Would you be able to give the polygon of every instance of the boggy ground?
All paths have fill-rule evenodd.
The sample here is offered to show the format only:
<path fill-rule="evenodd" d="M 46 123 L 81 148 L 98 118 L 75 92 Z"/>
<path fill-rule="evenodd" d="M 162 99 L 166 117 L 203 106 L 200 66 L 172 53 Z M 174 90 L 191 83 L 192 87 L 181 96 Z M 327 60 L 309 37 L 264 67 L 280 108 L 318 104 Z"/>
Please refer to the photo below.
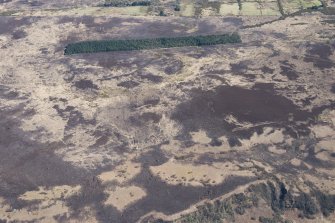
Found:
<path fill-rule="evenodd" d="M 285 184 L 286 188 L 296 194 L 318 190 L 328 195 L 335 195 L 335 146 L 335 78 L 334 74 L 335 52 L 333 16 L 314 12 L 277 21 L 254 28 L 244 28 L 256 22 L 249 17 L 214 17 L 201 19 L 172 17 L 82 16 L 36 17 L 0 17 L 0 220 L 10 222 L 143 222 L 158 218 L 174 221 L 195 210 L 195 206 L 214 199 L 225 199 L 234 194 L 248 191 L 249 187 L 275 179 Z M 89 39 L 134 38 L 212 34 L 236 31 L 241 35 L 243 44 L 105 53 L 64 56 L 63 51 L 67 43 Z M 235 222 L 247 222 L 260 216 L 270 217 L 273 212 L 265 202 L 258 207 L 235 217 Z M 333 214 L 326 218 L 318 211 L 310 222 L 331 221 Z M 283 217 L 299 222 L 298 210 L 283 213 Z"/>

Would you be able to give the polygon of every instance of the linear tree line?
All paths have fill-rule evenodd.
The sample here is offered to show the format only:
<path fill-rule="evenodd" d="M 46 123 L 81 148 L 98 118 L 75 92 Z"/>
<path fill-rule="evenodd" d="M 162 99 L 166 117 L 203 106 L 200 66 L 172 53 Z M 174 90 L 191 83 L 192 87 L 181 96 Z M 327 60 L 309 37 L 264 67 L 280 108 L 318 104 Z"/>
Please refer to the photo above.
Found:
<path fill-rule="evenodd" d="M 136 6 L 150 6 L 151 4 L 151 0 L 106 0 L 103 6 L 108 7 L 119 7 Z"/>
<path fill-rule="evenodd" d="M 138 39 L 116 40 L 106 40 L 88 41 L 73 43 L 68 44 L 65 49 L 64 53 L 67 55 L 83 53 L 110 52 L 108 51 L 122 51 L 141 50 L 161 48 L 183 47 L 188 46 L 204 46 L 211 45 L 241 43 L 241 38 L 236 32 L 231 34 L 199 36 L 173 37 L 168 37 L 149 39 Z"/>

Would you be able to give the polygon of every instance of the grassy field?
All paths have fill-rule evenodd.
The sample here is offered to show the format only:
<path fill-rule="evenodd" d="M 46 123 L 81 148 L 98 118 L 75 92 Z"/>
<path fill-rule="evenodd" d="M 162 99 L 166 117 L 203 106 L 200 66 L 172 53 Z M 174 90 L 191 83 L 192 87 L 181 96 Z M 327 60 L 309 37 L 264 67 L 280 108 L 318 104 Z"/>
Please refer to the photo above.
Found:
<path fill-rule="evenodd" d="M 64 9 L 55 9 L 33 10 L 29 10 L 19 11 L 11 13 L 12 16 L 82 16 L 86 15 L 97 16 L 122 15 L 137 16 L 144 16 L 148 14 L 148 6 L 132 6 L 130 7 L 84 7 Z"/>
<path fill-rule="evenodd" d="M 181 9 L 179 13 L 182 16 L 224 16 L 235 15 L 258 16 L 264 15 L 269 16 L 281 16 L 277 1 L 271 0 L 262 0 L 258 1 L 252 0 L 241 1 L 241 7 L 239 7 L 238 1 L 225 1 L 220 4 L 209 4 L 205 0 L 204 3 L 194 3 L 194 1 L 184 0 L 186 1 L 181 1 Z M 287 14 L 293 13 L 302 9 L 306 9 L 315 6 L 320 6 L 323 4 L 318 0 L 279 0 L 282 4 L 284 9 L 284 13 Z"/>
<path fill-rule="evenodd" d="M 275 1 L 270 1 L 266 2 L 262 2 L 260 5 L 260 7 L 261 15 L 268 16 L 275 15 L 279 15 L 277 16 L 281 15 L 281 14 L 278 8 L 278 3 Z"/>
<path fill-rule="evenodd" d="M 165 7 L 170 7 L 166 6 L 157 7 L 163 12 L 171 10 L 168 14 L 163 13 L 163 15 L 172 15 L 188 17 L 226 16 L 242 15 L 249 16 L 279 16 L 282 14 L 290 14 L 298 11 L 304 9 L 321 6 L 322 4 L 320 0 L 242 0 L 241 1 L 235 0 L 214 1 L 214 2 L 206 0 L 199 1 L 189 0 L 181 0 L 179 4 L 179 10 L 177 11 Z M 134 5 L 124 5 L 124 3 L 114 7 L 113 6 L 105 7 L 102 5 L 82 7 L 64 8 L 47 8 L 35 10 L 19 10 L 15 11 L 11 10 L 1 12 L 0 15 L 23 16 L 61 16 L 65 15 L 78 16 L 88 15 L 95 16 L 121 15 L 138 16 L 156 16 L 160 15 L 160 11 L 155 10 L 155 8 L 150 5 L 136 5 L 141 3 L 141 0 Z M 282 7 L 280 11 L 278 1 Z"/>
<path fill-rule="evenodd" d="M 238 15 L 239 13 L 239 7 L 238 3 L 231 3 L 229 4 L 222 4 L 220 8 L 220 14 L 223 15 Z"/>

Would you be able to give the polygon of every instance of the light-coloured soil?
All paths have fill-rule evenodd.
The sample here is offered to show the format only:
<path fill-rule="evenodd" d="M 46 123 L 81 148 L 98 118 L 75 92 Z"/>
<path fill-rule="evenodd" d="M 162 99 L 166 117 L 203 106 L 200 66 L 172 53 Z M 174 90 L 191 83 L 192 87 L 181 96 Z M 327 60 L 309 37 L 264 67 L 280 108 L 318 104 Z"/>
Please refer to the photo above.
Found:
<path fill-rule="evenodd" d="M 0 3 L 0 163 L 0 220 L 19 222 L 137 222 L 151 216 L 175 221 L 183 215 L 196 211 L 196 206 L 228 198 L 237 193 L 248 193 L 250 186 L 276 179 L 284 184 L 296 196 L 303 193 L 312 194 L 315 189 L 334 196 L 335 112 L 334 108 L 335 92 L 335 46 L 333 40 L 335 27 L 326 21 L 335 19 L 318 11 L 276 20 L 279 15 L 273 1 L 261 6 L 255 2 L 242 2 L 246 6 L 240 11 L 237 3 L 224 2 L 216 8 L 206 3 L 201 10 L 191 1 L 181 1 L 181 12 L 174 12 L 171 1 L 162 2 L 169 16 L 157 16 L 161 6 L 116 8 L 97 8 L 98 1 L 82 1 L 82 6 L 76 1 L 43 1 L 44 5 L 34 6 L 14 0 L 6 3 Z M 143 38 L 218 34 L 238 32 L 243 43 L 234 45 L 222 45 L 76 55 L 64 55 L 64 49 L 68 43 L 89 40 Z M 272 216 L 271 208 L 262 201 L 259 208 L 252 207 L 243 215 L 236 217 L 235 222 L 248 222 L 251 217 Z M 299 222 L 297 209 L 282 214 Z M 296 11 L 296 2 L 285 3 L 284 11 Z M 330 223 L 333 215 L 327 218 L 317 213 L 315 220 Z M 318 2 L 307 0 L 303 7 L 308 7 Z M 253 27 L 248 26 L 273 20 L 277 21 Z"/>
<path fill-rule="evenodd" d="M 115 206 L 118 210 L 122 211 L 124 208 L 140 199 L 146 196 L 146 192 L 142 189 L 139 187 L 133 186 L 130 186 L 126 187 L 118 187 L 113 190 L 106 190 L 107 195 L 108 193 L 108 197 L 104 204 L 108 205 L 112 205 Z"/>
<path fill-rule="evenodd" d="M 224 163 L 212 163 L 210 166 L 206 165 L 197 165 L 187 164 L 183 162 L 179 162 L 174 160 L 169 160 L 169 161 L 160 166 L 150 167 L 153 174 L 159 177 L 168 184 L 179 185 L 179 184 L 197 186 L 212 185 L 221 184 L 227 177 L 232 176 L 239 176 L 250 177 L 254 176 L 253 172 L 248 170 L 241 170 L 236 164 L 228 162 Z"/>

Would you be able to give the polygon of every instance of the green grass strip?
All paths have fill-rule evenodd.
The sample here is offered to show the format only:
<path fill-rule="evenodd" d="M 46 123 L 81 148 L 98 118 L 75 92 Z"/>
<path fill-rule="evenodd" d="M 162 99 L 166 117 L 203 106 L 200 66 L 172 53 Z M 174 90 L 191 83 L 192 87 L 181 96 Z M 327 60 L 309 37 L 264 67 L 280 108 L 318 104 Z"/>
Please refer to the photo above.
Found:
<path fill-rule="evenodd" d="M 64 54 L 67 55 L 85 53 L 110 52 L 111 51 L 124 51 L 141 50 L 161 48 L 183 47 L 188 46 L 202 46 L 223 44 L 236 43 L 241 43 L 241 39 L 239 35 L 235 33 L 231 34 L 214 35 L 202 36 L 194 36 L 180 37 L 166 38 L 144 39 L 113 40 L 88 41 L 73 43 L 68 44 L 65 49 Z"/>

